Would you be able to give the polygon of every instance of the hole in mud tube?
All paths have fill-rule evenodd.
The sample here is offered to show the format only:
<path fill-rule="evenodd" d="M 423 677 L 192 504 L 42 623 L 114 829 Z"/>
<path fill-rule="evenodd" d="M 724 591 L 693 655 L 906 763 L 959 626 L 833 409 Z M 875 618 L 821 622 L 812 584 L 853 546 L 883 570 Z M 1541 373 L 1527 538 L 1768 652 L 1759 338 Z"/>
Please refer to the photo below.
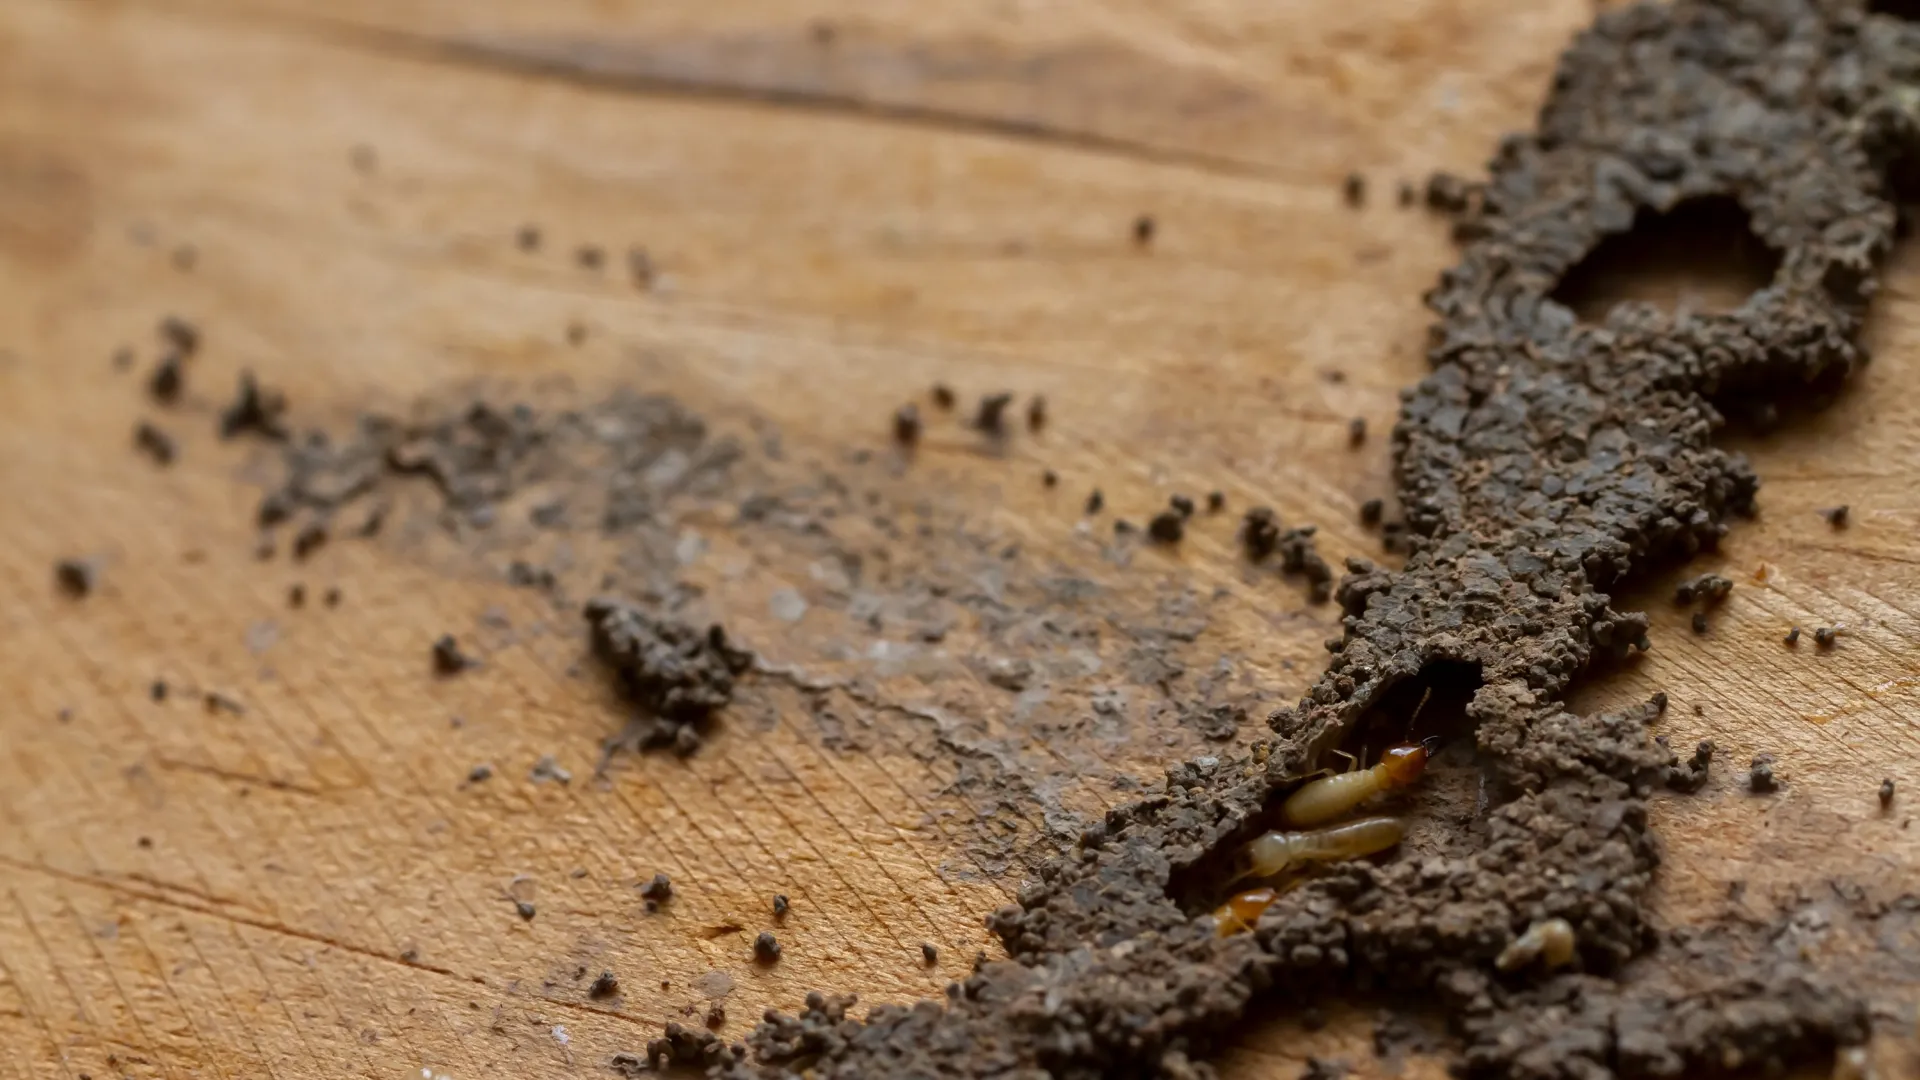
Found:
<path fill-rule="evenodd" d="M 1782 257 L 1754 234 L 1747 211 L 1732 197 L 1716 196 L 1686 200 L 1663 214 L 1642 209 L 1630 230 L 1608 237 L 1562 278 L 1552 298 L 1572 309 L 1584 323 L 1601 324 L 1617 304 L 1632 301 L 1649 302 L 1670 315 L 1720 313 L 1735 310 L 1757 291 L 1771 284 Z"/>
<path fill-rule="evenodd" d="M 1378 766 L 1391 748 L 1417 744 L 1433 753 L 1423 772 L 1404 786 L 1394 782 L 1367 789 L 1372 794 L 1324 822 L 1303 828 L 1285 820 L 1283 810 L 1289 798 L 1304 785 L 1291 785 L 1275 794 L 1255 822 L 1170 884 L 1170 894 L 1190 912 L 1210 911 L 1237 892 L 1263 885 L 1284 886 L 1295 880 L 1312 880 L 1328 864 L 1317 861 L 1302 862 L 1300 873 L 1271 879 L 1238 878 L 1240 857 L 1251 840 L 1269 831 L 1312 832 L 1385 815 L 1418 815 L 1421 821 L 1408 820 L 1409 836 L 1424 854 L 1446 851 L 1451 841 L 1424 827 L 1424 819 L 1438 817 L 1450 822 L 1476 821 L 1484 797 L 1468 705 L 1483 683 L 1480 664 L 1451 660 L 1433 660 L 1416 675 L 1392 686 L 1357 720 L 1341 748 L 1369 769 Z M 1356 762 L 1332 753 L 1321 765 L 1335 775 L 1352 771 Z M 1404 843 L 1366 858 L 1398 858 Z"/>
<path fill-rule="evenodd" d="M 1884 15 L 1899 19 L 1910 21 L 1920 20 L 1920 0 L 1872 0 L 1867 6 L 1867 11 L 1871 14 Z"/>

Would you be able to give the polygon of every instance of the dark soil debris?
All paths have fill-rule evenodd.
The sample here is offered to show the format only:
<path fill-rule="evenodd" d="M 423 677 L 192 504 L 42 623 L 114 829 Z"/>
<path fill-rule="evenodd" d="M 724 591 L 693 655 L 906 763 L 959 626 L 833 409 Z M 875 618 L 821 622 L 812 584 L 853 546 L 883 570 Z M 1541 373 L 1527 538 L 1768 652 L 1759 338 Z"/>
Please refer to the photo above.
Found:
<path fill-rule="evenodd" d="M 1848 524 L 1850 508 L 1846 505 L 1840 505 L 1818 511 L 1831 527 L 1838 528 L 1844 527 Z"/>
<path fill-rule="evenodd" d="M 436 675 L 447 677 L 459 674 L 476 665 L 477 661 L 464 652 L 453 635 L 444 634 L 434 642 L 431 651 L 433 670 Z"/>
<path fill-rule="evenodd" d="M 1675 590 L 1674 599 L 1676 603 L 1684 605 L 1697 601 L 1708 604 L 1716 603 L 1724 599 L 1732 590 L 1734 583 L 1727 577 L 1717 574 L 1705 574 L 1681 583 Z"/>
<path fill-rule="evenodd" d="M 922 423 L 917 406 L 910 403 L 898 407 L 893 418 L 893 433 L 895 440 L 905 446 L 911 446 L 917 443 L 921 433 Z"/>
<path fill-rule="evenodd" d="M 782 948 L 774 934 L 770 931 L 763 930 L 756 937 L 753 943 L 754 956 L 757 961 L 764 964 L 771 964 L 776 962 L 780 959 Z"/>
<path fill-rule="evenodd" d="M 974 426 L 981 431 L 994 436 L 1004 435 L 1006 430 L 1005 411 L 1013 400 L 1013 394 L 1009 392 L 998 392 L 981 398 L 974 420 Z"/>
<path fill-rule="evenodd" d="M 55 564 L 54 575 L 56 583 L 66 595 L 78 599 L 90 596 L 98 583 L 98 566 L 93 560 L 78 558 L 61 559 Z"/>
<path fill-rule="evenodd" d="M 1749 780 L 1750 790 L 1756 793 L 1771 793 L 1778 790 L 1779 784 L 1773 767 L 1777 759 L 1771 754 L 1764 753 L 1754 757 L 1750 765 Z"/>
<path fill-rule="evenodd" d="M 145 454 L 157 464 L 163 466 L 171 465 L 177 457 L 176 443 L 171 436 L 150 422 L 142 421 L 136 427 L 134 440 L 136 448 Z"/>
<path fill-rule="evenodd" d="M 736 679 L 752 665 L 753 653 L 733 646 L 721 626 L 713 623 L 703 630 L 680 621 L 652 614 L 636 604 L 610 596 L 590 600 L 585 609 L 596 654 L 614 671 L 626 696 L 638 707 L 626 730 L 609 745 L 643 750 L 669 745 L 684 755 L 699 746 L 700 726 L 732 699 Z"/>
<path fill-rule="evenodd" d="M 656 872 L 652 879 L 640 887 L 640 894 L 644 899 L 662 903 L 672 898 L 673 890 L 669 876 L 663 872 Z"/>
<path fill-rule="evenodd" d="M 235 399 L 223 409 L 218 430 L 223 438 L 232 438 L 249 431 L 275 441 L 286 439 L 289 435 L 285 417 L 287 404 L 284 394 L 276 390 L 262 387 L 251 370 L 240 373 Z"/>
<path fill-rule="evenodd" d="M 1186 517 L 1177 510 L 1169 509 L 1158 513 L 1149 521 L 1148 534 L 1154 541 L 1165 544 L 1176 544 L 1183 538 Z"/>
<path fill-rule="evenodd" d="M 619 992 L 620 986 L 619 980 L 611 970 L 604 970 L 595 978 L 588 991 L 590 997 L 596 999 L 602 999 L 613 996 Z"/>

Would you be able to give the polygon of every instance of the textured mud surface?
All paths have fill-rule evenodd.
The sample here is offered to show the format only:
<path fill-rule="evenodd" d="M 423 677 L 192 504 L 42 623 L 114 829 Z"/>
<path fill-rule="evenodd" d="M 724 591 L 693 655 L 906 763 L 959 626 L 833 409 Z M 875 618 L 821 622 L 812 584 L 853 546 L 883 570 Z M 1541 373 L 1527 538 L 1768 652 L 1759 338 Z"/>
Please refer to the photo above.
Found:
<path fill-rule="evenodd" d="M 1646 731 L 1658 705 L 1593 717 L 1567 713 L 1558 699 L 1593 661 L 1647 646 L 1645 616 L 1613 609 L 1608 593 L 1639 570 L 1710 547 L 1753 503 L 1758 482 L 1744 461 L 1711 446 L 1724 407 L 1829 394 L 1862 359 L 1853 341 L 1896 219 L 1886 188 L 1920 141 L 1910 83 L 1920 64 L 1920 37 L 1906 24 L 1840 4 L 1722 0 L 1607 13 L 1567 51 L 1535 133 L 1503 142 L 1485 186 L 1458 198 L 1464 257 L 1433 292 L 1432 375 L 1407 393 L 1394 444 L 1410 559 L 1398 573 L 1355 562 L 1338 590 L 1346 631 L 1325 674 L 1297 706 L 1272 716 L 1273 742 L 1247 756 L 1201 757 L 1171 769 L 1164 790 L 1111 813 L 993 922 L 1012 959 L 988 965 L 942 1003 L 880 1008 L 855 1023 L 842 999 L 818 998 L 800 1018 L 769 1021 L 751 1040 L 761 1062 L 729 1066 L 732 1076 L 1198 1076 L 1210 1071 L 1196 1060 L 1261 991 L 1312 994 L 1340 986 L 1427 993 L 1454 1019 L 1470 1075 L 1517 1077 L 1661 1076 L 1791 1062 L 1864 1038 L 1864 1007 L 1794 954 L 1710 965 L 1690 984 L 1608 980 L 1656 945 L 1645 898 L 1659 859 L 1645 800 L 1678 764 Z M 1219 898 L 1221 857 L 1259 829 L 1272 800 L 1337 747 L 1372 738 L 1375 723 L 1403 723 L 1409 688 L 1459 693 L 1484 772 L 1487 812 L 1462 846 L 1343 867 L 1283 896 L 1250 934 L 1221 939 L 1204 911 Z M 1645 305 L 1621 305 L 1600 325 L 1584 325 L 1551 297 L 1558 282 L 1605 237 L 1631 229 L 1638 215 L 1712 197 L 1736 199 L 1781 263 L 1773 283 L 1732 314 L 1669 317 Z M 1536 919 L 1564 917 L 1577 931 L 1579 971 L 1495 976 L 1493 958 Z"/>

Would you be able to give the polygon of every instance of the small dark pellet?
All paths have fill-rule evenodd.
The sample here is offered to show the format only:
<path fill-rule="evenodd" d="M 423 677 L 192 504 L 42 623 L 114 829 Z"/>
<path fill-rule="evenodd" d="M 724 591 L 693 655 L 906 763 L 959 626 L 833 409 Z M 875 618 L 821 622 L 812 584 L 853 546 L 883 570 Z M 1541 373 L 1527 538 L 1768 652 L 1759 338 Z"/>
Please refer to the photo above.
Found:
<path fill-rule="evenodd" d="M 336 608 L 341 601 L 342 597 L 341 590 L 337 587 L 329 587 L 323 595 L 323 602 L 326 607 L 330 608 Z"/>
<path fill-rule="evenodd" d="M 173 438 L 151 423 L 143 421 L 136 427 L 135 438 L 135 446 L 162 467 L 170 465 L 178 455 Z"/>
<path fill-rule="evenodd" d="M 1216 513 L 1224 509 L 1225 503 L 1225 497 L 1224 492 L 1216 490 L 1209 493 L 1207 497 L 1207 508 L 1209 512 Z"/>
<path fill-rule="evenodd" d="M 1362 417 L 1354 417 L 1349 420 L 1347 429 L 1349 445 L 1355 447 L 1362 445 L 1365 441 L 1367 432 L 1366 420 Z"/>
<path fill-rule="evenodd" d="M 1057 473 L 1051 469 L 1047 469 L 1043 471 L 1042 477 L 1043 485 L 1049 488 L 1056 487 L 1059 479 Z"/>
<path fill-rule="evenodd" d="M 1170 509 L 1157 514 L 1149 521 L 1148 532 L 1151 538 L 1157 542 L 1171 544 L 1179 542 L 1184 536 L 1184 517 L 1177 511 Z"/>
<path fill-rule="evenodd" d="M 1830 648 L 1835 642 L 1837 635 L 1836 631 L 1829 627 L 1818 627 L 1814 633 L 1815 643 L 1822 648 Z"/>
<path fill-rule="evenodd" d="M 931 397 L 935 405 L 944 410 L 953 408 L 957 399 L 954 391 L 945 384 L 935 384 L 931 390 Z"/>
<path fill-rule="evenodd" d="M 773 899 L 772 908 L 773 914 L 776 919 L 784 918 L 788 911 L 790 906 L 789 898 L 784 894 L 776 894 Z"/>
<path fill-rule="evenodd" d="M 589 996 L 596 999 L 610 997 L 618 992 L 620 985 L 618 979 L 611 970 L 603 970 L 595 979 L 589 988 Z"/>
<path fill-rule="evenodd" d="M 523 900 L 514 900 L 516 912 L 524 920 L 530 921 L 536 916 L 536 909 L 533 903 Z"/>
<path fill-rule="evenodd" d="M 486 763 L 473 765 L 469 772 L 467 780 L 471 783 L 479 783 L 490 779 L 494 773 L 493 767 Z"/>
<path fill-rule="evenodd" d="M 1365 177 L 1360 173 L 1356 171 L 1348 174 L 1342 185 L 1343 198 L 1349 207 L 1358 208 L 1364 204 L 1366 193 L 1366 184 Z"/>
<path fill-rule="evenodd" d="M 597 246 L 587 245 L 579 248 L 576 253 L 576 260 L 581 268 L 592 271 L 599 271 L 603 267 L 605 259 L 604 250 Z"/>
<path fill-rule="evenodd" d="M 1783 639 L 1784 643 L 1790 646 L 1796 646 L 1802 633 L 1798 626 L 1792 626 Z"/>
<path fill-rule="evenodd" d="M 938 961 L 938 949 L 933 943 L 923 942 L 920 947 L 923 961 L 929 967 L 936 965 Z"/>
<path fill-rule="evenodd" d="M 1884 778 L 1879 786 L 1878 795 L 1880 806 L 1884 809 L 1890 808 L 1894 800 L 1896 789 L 1895 781 L 1891 778 Z"/>
<path fill-rule="evenodd" d="M 1104 495 L 1100 489 L 1094 489 L 1088 496 L 1085 503 L 1084 512 L 1088 515 L 1100 514 L 1104 507 Z"/>
<path fill-rule="evenodd" d="M 1014 398 L 1010 392 L 1000 392 L 982 397 L 975 417 L 974 426 L 984 432 L 995 435 L 1003 434 L 1005 430 L 1005 410 Z"/>
<path fill-rule="evenodd" d="M 1845 505 L 1840 505 L 1835 507 L 1821 510 L 1820 513 L 1831 527 L 1838 528 L 1844 527 L 1848 524 L 1849 506 Z"/>
<path fill-rule="evenodd" d="M 1373 526 L 1378 525 L 1382 519 L 1384 510 L 1384 503 L 1382 499 L 1375 498 L 1367 500 L 1361 504 L 1359 516 L 1362 525 Z"/>
<path fill-rule="evenodd" d="M 1141 214 L 1134 220 L 1132 232 L 1134 242 L 1138 247 L 1145 248 L 1151 245 L 1156 233 L 1156 221 L 1151 215 Z"/>
<path fill-rule="evenodd" d="M 298 610 L 304 606 L 306 598 L 306 591 L 303 584 L 295 584 L 288 589 L 288 607 Z"/>
<path fill-rule="evenodd" d="M 1694 633 L 1699 634 L 1703 634 L 1707 632 L 1708 628 L 1708 621 L 1705 613 L 1695 611 L 1691 618 L 1691 626 Z"/>
<path fill-rule="evenodd" d="M 781 946 L 772 931 L 761 931 L 755 939 L 753 947 L 755 957 L 759 962 L 769 964 L 777 962 L 781 954 Z"/>
<path fill-rule="evenodd" d="M 1195 505 L 1190 497 L 1182 494 L 1175 494 L 1169 498 L 1169 506 L 1183 518 L 1190 518 L 1195 511 Z"/>
<path fill-rule="evenodd" d="M 1027 412 L 1027 425 L 1030 432 L 1039 432 L 1045 427 L 1048 416 L 1045 396 L 1035 395 L 1029 401 Z"/>
<path fill-rule="evenodd" d="M 163 702 L 167 699 L 169 691 L 168 684 L 163 680 L 154 680 L 150 685 L 149 691 L 151 700 L 157 703 Z"/>
<path fill-rule="evenodd" d="M 542 236 L 541 231 L 536 225 L 525 225 L 520 228 L 516 235 L 516 243 L 519 249 L 524 252 L 533 252 L 538 250 L 541 245 Z"/>
<path fill-rule="evenodd" d="M 83 559 L 64 559 L 55 564 L 55 579 L 60 588 L 68 595 L 75 598 L 84 598 L 92 592 L 96 583 L 96 569 L 92 563 Z"/>
<path fill-rule="evenodd" d="M 1763 753 L 1753 759 L 1750 766 L 1749 787 L 1754 793 L 1770 793 L 1778 790 L 1778 782 L 1773 770 L 1775 759 L 1772 755 Z"/>
<path fill-rule="evenodd" d="M 650 900 L 663 902 L 671 898 L 673 891 L 669 876 L 662 872 L 657 872 L 651 880 L 641 887 L 641 895 Z"/>
<path fill-rule="evenodd" d="M 893 420 L 893 432 L 895 440 L 905 446 L 912 446 L 918 441 L 923 427 L 917 406 L 910 403 L 901 406 L 896 410 Z"/>
<path fill-rule="evenodd" d="M 292 554 L 296 561 L 303 560 L 327 542 L 328 530 L 324 524 L 317 522 L 310 522 L 297 532 L 292 543 Z"/>
<path fill-rule="evenodd" d="M 442 676 L 452 676 L 465 670 L 474 663 L 459 647 L 456 639 L 451 634 L 444 634 L 432 646 L 432 660 L 435 673 Z"/>

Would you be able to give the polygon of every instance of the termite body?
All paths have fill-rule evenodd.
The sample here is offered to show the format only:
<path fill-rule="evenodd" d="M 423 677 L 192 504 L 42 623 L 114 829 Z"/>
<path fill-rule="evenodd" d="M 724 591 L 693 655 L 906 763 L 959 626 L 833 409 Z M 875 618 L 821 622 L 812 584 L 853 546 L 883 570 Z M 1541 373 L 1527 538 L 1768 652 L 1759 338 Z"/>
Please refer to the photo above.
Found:
<path fill-rule="evenodd" d="M 1515 971 L 1532 963 L 1537 959 L 1542 960 L 1549 970 L 1572 963 L 1577 954 L 1577 939 L 1574 929 L 1568 921 L 1562 918 L 1550 918 L 1533 923 L 1526 932 L 1509 944 L 1496 959 L 1496 967 L 1502 971 Z"/>
<path fill-rule="evenodd" d="M 1413 787 L 1423 774 L 1431 752 L 1425 744 L 1406 744 L 1389 748 L 1376 766 L 1310 780 L 1289 796 L 1281 808 L 1282 820 L 1289 825 L 1306 828 L 1339 819 L 1367 800 L 1380 793 Z"/>
<path fill-rule="evenodd" d="M 1272 887 L 1263 887 L 1236 894 L 1214 912 L 1219 937 L 1224 937 L 1250 930 L 1267 908 L 1278 898 L 1279 890 Z"/>
<path fill-rule="evenodd" d="M 1324 828 L 1291 832 L 1274 831 L 1262 835 L 1249 843 L 1240 855 L 1240 871 L 1235 878 L 1270 877 L 1303 863 L 1340 861 L 1365 857 L 1395 846 L 1405 835 L 1405 821 L 1396 817 L 1378 815 Z"/>

